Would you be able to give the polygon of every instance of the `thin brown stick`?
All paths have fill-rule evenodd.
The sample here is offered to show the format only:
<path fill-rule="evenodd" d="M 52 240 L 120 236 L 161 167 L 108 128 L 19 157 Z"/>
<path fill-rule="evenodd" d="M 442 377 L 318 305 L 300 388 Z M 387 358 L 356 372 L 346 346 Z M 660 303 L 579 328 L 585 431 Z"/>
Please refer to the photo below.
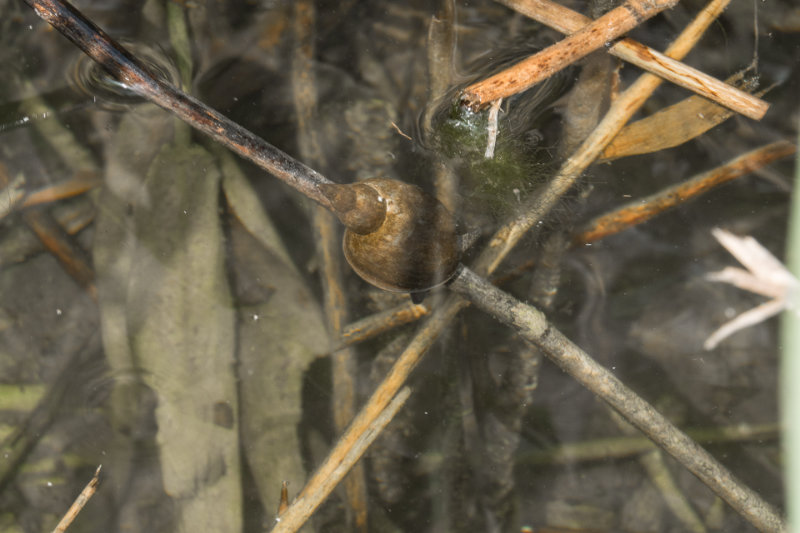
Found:
<path fill-rule="evenodd" d="M 454 62 L 455 42 L 455 33 L 454 29 L 455 15 L 454 0 L 442 0 L 438 2 L 439 6 L 438 13 L 431 17 L 428 28 L 428 36 L 427 57 L 429 81 L 428 93 L 429 99 L 433 101 L 442 97 L 451 86 L 455 68 Z"/>
<path fill-rule="evenodd" d="M 623 38 L 615 43 L 608 49 L 609 53 L 660 77 L 716 102 L 738 113 L 759 121 L 769 108 L 769 104 L 761 99 L 667 56 L 630 38 Z M 496 0 L 500 3 L 524 15 L 565 34 L 571 34 L 580 30 L 593 20 L 550 0 Z"/>
<path fill-rule="evenodd" d="M 41 209 L 29 209 L 23 212 L 23 219 L 28 226 L 36 235 L 47 250 L 54 255 L 64 269 L 80 286 L 84 287 L 92 298 L 96 300 L 97 296 L 95 282 L 95 275 L 89 259 L 85 251 L 76 244 L 71 237 L 52 217 L 49 213 Z"/>
<path fill-rule="evenodd" d="M 0 268 L 13 264 L 18 264 L 39 253 L 44 249 L 41 241 L 28 231 L 26 227 L 19 226 L 14 230 L 6 233 L 0 240 Z M 73 205 L 59 205 L 58 209 L 53 209 L 51 215 L 67 234 L 74 235 L 86 228 L 94 219 L 96 212 L 93 205 L 89 205 L 89 202 L 81 202 Z"/>
<path fill-rule="evenodd" d="M 555 44 L 503 71 L 487 79 L 467 87 L 462 94 L 462 103 L 477 111 L 497 99 L 511 96 L 527 89 L 592 52 L 602 47 L 661 11 L 674 6 L 678 0 L 629 0 L 621 6 L 612 10 Z"/>
<path fill-rule="evenodd" d="M 428 103 L 423 113 L 422 122 L 423 133 L 427 137 L 432 135 L 431 121 L 434 113 L 447 94 L 455 75 L 455 11 L 454 0 L 438 0 L 439 7 L 437 15 L 432 16 L 428 28 L 427 58 L 428 74 Z M 437 199 L 452 213 L 457 213 L 459 205 L 458 182 L 456 174 L 451 166 L 440 155 L 433 160 L 433 179 Z"/>
<path fill-rule="evenodd" d="M 778 141 L 749 152 L 711 170 L 704 172 L 676 185 L 664 189 L 650 196 L 629 203 L 616 210 L 593 219 L 585 227 L 574 239 L 575 244 L 589 243 L 620 232 L 628 228 L 642 223 L 669 209 L 695 198 L 722 184 L 750 173 L 778 159 L 794 154 L 796 150 L 795 144 L 787 141 Z"/>
<path fill-rule="evenodd" d="M 293 32 L 295 39 L 295 50 L 292 67 L 292 81 L 295 107 L 298 118 L 299 139 L 300 151 L 304 159 L 318 168 L 324 168 L 326 163 L 313 122 L 317 112 L 317 97 L 316 78 L 313 65 L 316 13 L 313 0 L 298 0 L 294 2 L 293 23 Z M 325 316 L 329 332 L 335 339 L 348 320 L 346 293 L 343 287 L 343 270 L 341 262 L 341 247 L 338 229 L 339 225 L 334 215 L 321 206 L 315 206 L 312 218 L 317 254 L 320 259 Z M 343 432 L 356 413 L 356 354 L 345 346 L 331 354 L 333 385 L 333 415 L 335 428 L 339 432 Z M 368 523 L 366 474 L 362 464 L 354 465 L 352 472 L 344 479 L 344 490 L 347 502 L 348 519 L 355 531 L 366 532 Z"/>
<path fill-rule="evenodd" d="M 336 456 L 335 462 L 327 462 L 323 464 L 324 474 L 320 474 L 321 468 L 309 482 L 298 497 L 280 517 L 271 531 L 275 533 L 288 533 L 297 531 L 308 519 L 359 459 L 403 405 L 411 394 L 411 389 L 407 387 L 402 390 L 387 403 L 386 408 L 367 426 L 361 429 L 355 439 L 348 443 L 347 450 L 340 456 Z M 353 432 L 349 429 L 340 439 L 340 443 Z M 359 421 L 355 419 L 353 426 Z M 335 449 L 339 449 L 338 443 Z"/>
<path fill-rule="evenodd" d="M 29 207 L 57 201 L 79 195 L 100 186 L 103 182 L 94 171 L 84 171 L 77 173 L 72 177 L 62 182 L 47 186 L 32 192 L 25 196 L 24 200 L 20 207 Z"/>
<path fill-rule="evenodd" d="M 547 214 L 564 194 L 594 161 L 661 82 L 657 76 L 645 73 L 625 91 L 617 96 L 606 115 L 578 149 L 561 167 L 544 191 L 531 197 L 519 215 L 497 231 L 475 265 L 477 272 L 491 274 L 525 234 Z M 680 59 L 687 54 L 700 38 L 705 30 L 725 8 L 730 0 L 712 0 L 683 31 L 669 47 L 665 53 L 675 59 Z"/>
<path fill-rule="evenodd" d="M 430 305 L 426 302 L 418 304 L 408 301 L 398 306 L 363 318 L 349 324 L 343 328 L 340 335 L 343 345 L 350 345 L 358 343 L 400 326 L 413 322 L 431 313 Z"/>
<path fill-rule="evenodd" d="M 463 268 L 450 285 L 453 290 L 469 298 L 476 306 L 512 327 L 521 335 L 542 349 L 546 356 L 585 387 L 606 402 L 652 440 L 675 458 L 758 529 L 764 531 L 786 531 L 786 525 L 777 510 L 765 501 L 753 490 L 740 483 L 730 471 L 653 407 L 567 338 L 547 321 L 543 313 L 517 300 L 494 286 L 467 268 Z"/>
<path fill-rule="evenodd" d="M 99 465 L 91 479 L 81 492 L 57 525 L 54 529 L 52 533 L 63 533 L 75 519 L 79 513 L 92 497 L 96 491 L 99 483 L 99 474 L 103 465 Z"/>

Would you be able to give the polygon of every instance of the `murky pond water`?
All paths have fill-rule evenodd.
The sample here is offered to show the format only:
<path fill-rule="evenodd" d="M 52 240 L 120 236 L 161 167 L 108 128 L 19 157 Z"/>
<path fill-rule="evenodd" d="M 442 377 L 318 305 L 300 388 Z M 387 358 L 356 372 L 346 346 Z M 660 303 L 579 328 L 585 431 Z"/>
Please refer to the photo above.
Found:
<path fill-rule="evenodd" d="M 341 251 L 341 225 L 291 188 L 123 88 L 19 0 L 0 0 L 0 209 L 0 528 L 11 532 L 52 529 L 100 463 L 104 466 L 100 488 L 69 529 L 73 531 L 259 531 L 273 526 L 284 480 L 293 500 L 430 314 L 447 306 L 448 287 L 437 287 L 415 307 L 407 295 L 373 289 L 348 268 Z M 496 143 L 487 158 L 489 110 L 473 113 L 457 104 L 460 90 L 561 39 L 558 34 L 494 2 L 169 2 L 75 1 L 76 7 L 165 78 L 337 183 L 385 176 L 415 184 L 438 197 L 457 219 L 464 264 L 473 264 L 498 229 L 541 194 L 615 98 L 641 74 L 600 52 L 499 106 Z M 592 218 L 643 198 L 768 143 L 796 137 L 800 26 L 792 2 L 757 2 L 734 2 L 686 59 L 687 63 L 722 80 L 753 61 L 753 8 L 758 11 L 758 79 L 772 108 L 761 122 L 736 116 L 678 147 L 593 165 L 501 264 L 493 276 L 503 289 L 543 309 L 551 323 L 697 440 L 770 504 L 782 506 L 782 468 L 778 440 L 776 320 L 760 322 L 705 350 L 710 333 L 764 299 L 705 277 L 737 262 L 710 233 L 717 226 L 753 238 L 782 258 L 793 161 L 781 160 L 637 226 L 589 244 L 575 244 Z M 409 379 L 412 396 L 305 528 L 309 531 L 753 531 L 750 524 L 673 459 L 655 451 L 636 430 L 509 328 L 472 307 L 449 320 Z M 662 51 L 703 6 L 688 0 L 632 31 L 631 37 Z M 634 118 L 643 118 L 690 95 L 686 90 L 664 83 Z M 378 334 L 347 344 L 368 327 L 352 323 L 371 316 L 381 326 Z M 569 2 L 576 11 L 591 13 L 585 2 Z"/>

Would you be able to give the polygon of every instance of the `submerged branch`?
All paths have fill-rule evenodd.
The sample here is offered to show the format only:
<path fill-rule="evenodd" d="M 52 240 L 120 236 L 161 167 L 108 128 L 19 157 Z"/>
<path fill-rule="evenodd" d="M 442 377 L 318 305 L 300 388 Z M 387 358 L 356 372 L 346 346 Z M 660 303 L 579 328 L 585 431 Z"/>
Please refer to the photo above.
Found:
<path fill-rule="evenodd" d="M 548 358 L 589 390 L 604 400 L 628 421 L 676 459 L 755 526 L 762 531 L 786 531 L 786 525 L 777 510 L 765 501 L 754 491 L 744 485 L 724 466 L 647 402 L 624 384 L 615 376 L 568 339 L 550 323 L 540 311 L 517 300 L 489 283 L 465 267 L 451 284 L 453 290 L 469 298 L 472 303 L 499 320 L 511 326 L 521 335 L 542 349 Z"/>

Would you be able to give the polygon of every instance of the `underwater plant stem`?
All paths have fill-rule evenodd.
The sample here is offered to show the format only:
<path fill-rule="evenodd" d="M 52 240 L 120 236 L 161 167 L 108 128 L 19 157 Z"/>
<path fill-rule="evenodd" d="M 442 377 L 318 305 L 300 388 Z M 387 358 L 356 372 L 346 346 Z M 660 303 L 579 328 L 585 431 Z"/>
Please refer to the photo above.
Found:
<path fill-rule="evenodd" d="M 332 476 L 341 470 L 343 462 L 354 453 L 354 448 L 365 438 L 370 437 L 374 440 L 377 431 L 388 423 L 397 411 L 393 406 L 399 396 L 403 394 L 402 389 L 411 373 L 422 359 L 429 348 L 460 310 L 467 306 L 468 302 L 456 295 L 452 295 L 422 326 L 353 420 L 346 431 L 340 437 L 334 447 L 306 484 L 289 511 L 299 514 L 304 513 L 302 509 L 312 506 L 311 501 L 316 501 L 317 495 L 327 487 L 327 492 L 308 512 L 306 519 L 333 488 L 329 481 Z M 284 525 L 287 516 L 281 515 L 279 523 L 273 528 L 273 533 L 293 531 Z M 375 429 L 378 420 L 388 416 L 379 429 Z M 298 527 L 303 522 L 295 522 Z M 298 510 L 293 510 L 296 504 Z"/>
<path fill-rule="evenodd" d="M 313 0 L 295 0 L 293 7 L 292 26 L 294 41 L 294 52 L 292 56 L 291 73 L 293 99 L 298 126 L 298 142 L 302 158 L 318 168 L 327 168 L 326 158 L 319 141 L 318 130 L 315 125 L 318 107 L 317 80 L 313 62 L 315 53 L 314 42 L 316 34 L 316 10 Z M 317 256 L 319 260 L 326 325 L 331 336 L 338 337 L 342 328 L 348 321 L 348 309 L 347 292 L 343 286 L 343 274 L 340 231 L 338 221 L 333 214 L 321 206 L 313 206 L 312 223 Z M 355 351 L 347 346 L 331 352 L 333 420 L 337 432 L 342 434 L 357 412 L 357 360 Z M 368 527 L 368 498 L 366 476 L 364 464 L 354 464 L 344 483 L 347 505 L 347 521 L 354 532 L 366 532 Z"/>
<path fill-rule="evenodd" d="M 796 149 L 795 144 L 787 141 L 778 141 L 749 152 L 711 170 L 704 172 L 673 186 L 664 189 L 650 196 L 633 201 L 611 212 L 600 216 L 589 222 L 573 241 L 575 245 L 590 243 L 642 223 L 671 208 L 684 203 L 718 186 L 756 170 L 778 159 L 794 154 Z"/>
<path fill-rule="evenodd" d="M 82 287 L 86 290 L 93 300 L 97 301 L 97 291 L 95 283 L 95 273 L 91 266 L 91 262 L 86 253 L 49 213 L 43 208 L 32 208 L 23 211 L 22 216 L 26 224 L 33 232 L 44 246 L 58 261 L 67 273 Z"/>
<path fill-rule="evenodd" d="M 577 442 L 560 443 L 551 447 L 520 452 L 517 456 L 517 463 L 523 465 L 559 465 L 627 458 L 657 449 L 653 441 L 637 433 L 625 436 L 593 439 Z M 777 422 L 760 424 L 744 425 L 739 424 L 717 427 L 688 428 L 682 430 L 697 442 L 710 446 L 738 442 L 776 440 L 780 437 L 781 427 Z"/>
<path fill-rule="evenodd" d="M 612 10 L 556 43 L 509 68 L 487 79 L 469 86 L 462 92 L 461 102 L 476 112 L 497 99 L 511 96 L 529 88 L 612 41 L 658 13 L 675 5 L 678 0 L 628 0 L 622 5 Z"/>
<path fill-rule="evenodd" d="M 517 216 L 499 229 L 474 265 L 478 274 L 492 274 L 525 234 L 550 211 L 581 175 L 598 157 L 652 93 L 661 84 L 661 79 L 653 74 L 645 73 L 615 99 L 603 119 L 575 152 L 563 164 L 544 190 L 539 194 L 531 196 Z M 730 0 L 711 0 L 666 50 L 665 54 L 674 59 L 682 59 L 699 40 L 705 30 L 725 8 Z"/>
<path fill-rule="evenodd" d="M 769 104 L 761 99 L 713 77 L 629 38 L 624 38 L 614 43 L 608 50 L 609 53 L 673 83 L 696 93 L 749 118 L 760 120 L 769 108 Z M 550 0 L 496 0 L 500 3 L 524 15 L 558 31 L 567 34 L 575 33 L 591 22 L 592 19 Z"/>
<path fill-rule="evenodd" d="M 385 408 L 365 426 L 358 426 L 360 418 L 355 419 L 346 433 L 341 437 L 334 450 L 342 453 L 336 454 L 332 451 L 323 465 L 318 469 L 292 504 L 279 516 L 270 533 L 292 533 L 299 530 L 357 462 L 372 443 L 405 403 L 411 393 L 411 388 L 405 387 L 387 401 Z M 353 440 L 345 441 L 345 437 L 349 437 Z M 358 429 L 357 434 L 353 430 L 354 426 Z"/>
<path fill-rule="evenodd" d="M 357 320 L 344 326 L 340 333 L 340 346 L 347 346 L 358 343 L 405 324 L 411 323 L 431 313 L 431 307 L 428 302 L 416 304 L 409 300 L 388 310 L 376 313 Z"/>
<path fill-rule="evenodd" d="M 430 79 L 428 88 L 429 100 L 434 101 L 444 96 L 451 85 L 455 76 L 455 33 L 454 29 L 455 23 L 455 13 L 454 0 L 441 0 L 437 3 L 439 8 L 437 14 L 431 17 L 428 27 L 428 37 L 427 56 L 428 74 Z"/>
<path fill-rule="evenodd" d="M 256 164 L 322 206 L 330 208 L 329 200 L 318 190 L 318 185 L 332 182 L 309 167 L 297 161 L 251 132 L 206 105 L 155 76 L 129 52 L 113 40 L 69 3 L 62 0 L 25 0 L 38 16 L 49 23 L 133 92 L 159 106 L 173 113 L 196 129 L 210 136 L 216 141 Z"/>
<path fill-rule="evenodd" d="M 674 457 L 740 514 L 761 531 L 786 531 L 786 526 L 778 511 L 753 490 L 740 483 L 730 471 L 647 402 L 555 328 L 540 311 L 510 296 L 467 268 L 462 268 L 450 285 L 452 290 L 465 296 L 476 306 L 502 322 L 513 327 L 519 334 L 539 347 L 549 359 L 593 393 L 601 398 L 660 447 Z"/>

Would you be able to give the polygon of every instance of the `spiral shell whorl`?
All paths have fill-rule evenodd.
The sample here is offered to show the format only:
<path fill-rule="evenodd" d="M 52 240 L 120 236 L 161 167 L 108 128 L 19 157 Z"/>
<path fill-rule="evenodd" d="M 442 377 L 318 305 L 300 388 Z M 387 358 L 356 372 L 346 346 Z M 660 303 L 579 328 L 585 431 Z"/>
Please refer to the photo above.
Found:
<path fill-rule="evenodd" d="M 416 292 L 428 290 L 447 281 L 454 273 L 459 261 L 459 253 L 455 223 L 452 216 L 440 202 L 418 187 L 400 181 L 383 178 L 374 178 L 350 185 L 354 195 L 373 198 L 362 202 L 351 199 L 338 204 L 351 206 L 350 212 L 336 213 L 347 227 L 344 237 L 343 247 L 346 259 L 356 273 L 368 282 L 384 290 L 399 292 Z M 380 224 L 371 231 L 360 233 L 366 225 L 358 223 L 353 227 L 346 220 L 355 219 L 360 221 L 365 217 L 356 215 L 352 210 L 366 210 L 369 204 L 374 210 L 377 202 L 382 202 L 385 207 L 385 215 Z M 378 218 L 373 214 L 366 218 L 374 221 Z M 368 189 L 375 192 L 374 196 Z"/>

